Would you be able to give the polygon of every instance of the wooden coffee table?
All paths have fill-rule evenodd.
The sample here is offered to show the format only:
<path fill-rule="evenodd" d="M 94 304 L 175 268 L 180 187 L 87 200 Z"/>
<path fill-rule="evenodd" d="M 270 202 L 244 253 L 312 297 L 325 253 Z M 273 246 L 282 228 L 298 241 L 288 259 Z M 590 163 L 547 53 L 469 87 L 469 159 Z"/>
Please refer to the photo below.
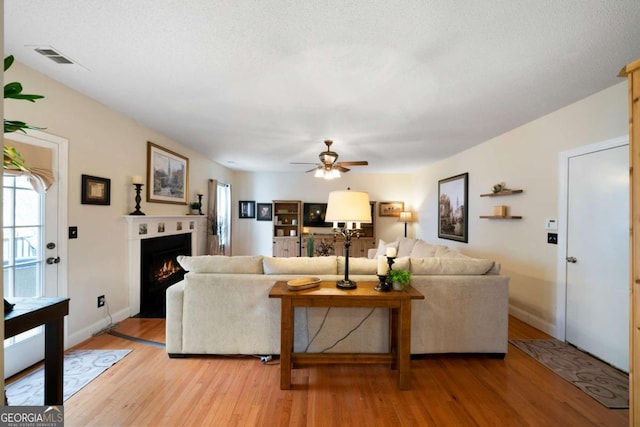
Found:
<path fill-rule="evenodd" d="M 378 292 L 373 289 L 378 282 L 358 282 L 357 289 L 351 290 L 337 289 L 335 281 L 321 282 L 319 287 L 297 291 L 288 290 L 286 282 L 278 281 L 270 291 L 269 298 L 281 298 L 281 350 L 280 357 L 281 379 L 281 390 L 291 389 L 291 370 L 295 367 L 302 365 L 339 363 L 372 364 L 390 363 L 392 369 L 398 369 L 398 383 L 401 390 L 409 389 L 411 318 L 411 299 L 425 299 L 422 294 L 409 285 L 404 291 Z M 389 353 L 293 353 L 294 329 L 294 307 L 389 307 Z"/>

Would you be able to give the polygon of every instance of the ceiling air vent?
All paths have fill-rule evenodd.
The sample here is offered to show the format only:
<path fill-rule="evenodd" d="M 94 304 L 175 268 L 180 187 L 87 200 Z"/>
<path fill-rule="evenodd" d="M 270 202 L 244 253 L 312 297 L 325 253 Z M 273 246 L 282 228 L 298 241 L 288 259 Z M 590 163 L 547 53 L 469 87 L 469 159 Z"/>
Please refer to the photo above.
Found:
<path fill-rule="evenodd" d="M 55 50 L 50 48 L 36 48 L 35 51 L 46 57 L 59 64 L 74 64 L 73 62 Z"/>

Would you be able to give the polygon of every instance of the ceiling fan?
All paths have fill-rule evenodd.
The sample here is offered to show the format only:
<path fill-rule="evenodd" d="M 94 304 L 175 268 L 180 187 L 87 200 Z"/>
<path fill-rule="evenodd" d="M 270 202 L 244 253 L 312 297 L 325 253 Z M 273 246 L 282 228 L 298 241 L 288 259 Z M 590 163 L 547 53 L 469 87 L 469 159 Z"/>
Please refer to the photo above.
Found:
<path fill-rule="evenodd" d="M 340 177 L 340 172 L 346 173 L 350 170 L 347 166 L 364 166 L 368 165 L 368 161 L 360 161 L 338 162 L 338 154 L 331 150 L 332 140 L 326 140 L 323 142 L 327 145 L 327 150 L 320 153 L 319 156 L 320 163 L 307 163 L 293 162 L 290 164 L 314 164 L 317 166 L 305 172 L 315 172 L 315 177 L 331 179 Z"/>

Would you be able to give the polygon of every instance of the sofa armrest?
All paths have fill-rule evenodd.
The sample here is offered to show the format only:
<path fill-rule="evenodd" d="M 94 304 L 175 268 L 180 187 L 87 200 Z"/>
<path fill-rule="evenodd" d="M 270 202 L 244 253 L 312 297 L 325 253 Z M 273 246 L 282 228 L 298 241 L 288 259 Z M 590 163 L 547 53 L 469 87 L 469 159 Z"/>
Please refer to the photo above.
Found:
<path fill-rule="evenodd" d="M 181 281 L 169 287 L 166 291 L 166 323 L 165 327 L 166 339 L 166 351 L 170 354 L 183 352 L 183 318 L 184 290 L 185 282 Z"/>

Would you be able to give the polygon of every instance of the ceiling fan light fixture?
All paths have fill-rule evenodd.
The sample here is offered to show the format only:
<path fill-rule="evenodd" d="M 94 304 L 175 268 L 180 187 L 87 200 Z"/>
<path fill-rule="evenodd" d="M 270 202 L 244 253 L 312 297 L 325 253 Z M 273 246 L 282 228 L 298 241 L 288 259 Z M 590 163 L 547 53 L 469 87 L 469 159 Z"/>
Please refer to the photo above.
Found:
<path fill-rule="evenodd" d="M 314 177 L 319 178 L 324 178 L 324 170 L 320 167 L 318 167 L 315 172 Z"/>
<path fill-rule="evenodd" d="M 336 169 L 332 169 L 332 171 L 330 173 L 333 179 L 334 178 L 340 178 L 341 176 L 341 175 L 340 171 Z"/>

